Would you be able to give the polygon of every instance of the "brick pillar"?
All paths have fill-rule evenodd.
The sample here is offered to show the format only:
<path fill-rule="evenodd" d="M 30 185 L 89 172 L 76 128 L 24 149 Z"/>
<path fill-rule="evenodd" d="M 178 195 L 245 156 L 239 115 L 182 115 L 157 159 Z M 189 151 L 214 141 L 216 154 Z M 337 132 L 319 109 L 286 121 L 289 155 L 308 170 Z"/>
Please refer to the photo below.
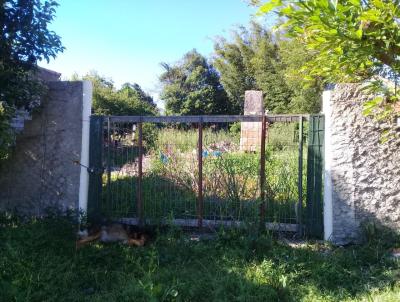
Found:
<path fill-rule="evenodd" d="M 241 130 L 240 149 L 241 151 L 252 152 L 256 151 L 260 148 L 261 140 L 261 122 L 241 122 Z M 244 115 L 259 115 L 263 114 L 264 110 L 263 96 L 262 91 L 249 90 L 251 91 L 245 91 Z"/>

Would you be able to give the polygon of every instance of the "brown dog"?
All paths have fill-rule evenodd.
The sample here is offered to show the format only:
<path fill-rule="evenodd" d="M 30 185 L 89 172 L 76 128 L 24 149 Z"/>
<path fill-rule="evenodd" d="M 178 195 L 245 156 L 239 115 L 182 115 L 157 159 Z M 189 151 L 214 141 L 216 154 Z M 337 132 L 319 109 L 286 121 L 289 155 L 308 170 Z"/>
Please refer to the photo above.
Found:
<path fill-rule="evenodd" d="M 86 244 L 98 240 L 106 243 L 115 242 L 121 242 L 130 246 L 142 246 L 145 244 L 147 237 L 144 233 L 139 236 L 136 232 L 132 237 L 122 224 L 112 224 L 108 226 L 104 226 L 99 230 L 89 233 L 87 231 L 79 232 L 79 239 L 77 242 L 77 248 L 81 247 Z"/>

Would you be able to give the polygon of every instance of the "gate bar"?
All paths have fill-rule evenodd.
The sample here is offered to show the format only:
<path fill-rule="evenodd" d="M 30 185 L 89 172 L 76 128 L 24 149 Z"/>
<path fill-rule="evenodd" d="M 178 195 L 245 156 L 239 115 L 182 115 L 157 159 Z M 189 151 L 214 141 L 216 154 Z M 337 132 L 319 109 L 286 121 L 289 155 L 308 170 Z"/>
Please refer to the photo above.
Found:
<path fill-rule="evenodd" d="M 143 145 L 143 139 L 142 122 L 139 122 L 138 125 L 138 171 L 137 192 L 137 209 L 139 220 L 139 225 L 143 225 L 143 212 L 142 193 L 142 181 L 143 173 L 142 169 L 143 155 L 142 149 Z"/>
<path fill-rule="evenodd" d="M 263 229 L 265 228 L 266 205 L 265 200 L 265 153 L 266 131 L 266 122 L 267 120 L 265 115 L 263 115 L 262 118 L 261 136 L 260 165 L 260 195 L 261 199 L 260 210 L 260 228 Z"/>
<path fill-rule="evenodd" d="M 201 228 L 203 223 L 203 157 L 202 159 L 203 153 L 203 123 L 201 117 L 200 120 L 198 124 L 198 136 L 199 134 L 198 141 L 198 190 L 198 207 L 197 211 L 198 219 L 198 227 Z"/>
<path fill-rule="evenodd" d="M 302 193 L 303 195 L 303 118 L 301 115 L 299 118 L 299 143 L 298 148 L 299 152 L 298 165 L 298 194 L 297 215 L 298 233 L 301 237 L 302 235 L 302 216 L 303 198 Z"/>

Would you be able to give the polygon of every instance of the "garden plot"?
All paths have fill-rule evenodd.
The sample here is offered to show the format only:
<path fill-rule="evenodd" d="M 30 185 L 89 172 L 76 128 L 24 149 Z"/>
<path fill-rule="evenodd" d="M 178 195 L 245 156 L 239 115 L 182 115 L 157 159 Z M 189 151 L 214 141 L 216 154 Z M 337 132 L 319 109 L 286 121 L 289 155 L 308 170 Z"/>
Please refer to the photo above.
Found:
<path fill-rule="evenodd" d="M 193 129 L 192 125 L 169 127 L 164 125 L 144 124 L 144 140 L 142 188 L 143 215 L 145 219 L 157 221 L 163 219 L 196 219 L 198 215 L 198 181 L 199 177 L 198 146 L 198 129 Z M 248 152 L 240 151 L 240 127 L 234 124 L 229 127 L 225 125 L 219 128 L 212 125 L 205 125 L 203 132 L 202 165 L 203 174 L 203 219 L 208 220 L 239 221 L 253 223 L 258 221 L 260 202 L 260 151 Z M 270 126 L 267 139 L 266 156 L 266 218 L 268 222 L 296 223 L 296 204 L 299 199 L 297 190 L 298 172 L 298 154 L 295 123 Z M 118 137 L 118 144 L 112 144 L 110 150 L 104 149 L 104 161 L 110 160 L 111 171 L 103 176 L 103 212 L 114 218 L 129 217 L 137 217 L 138 148 L 137 139 L 134 134 L 126 132 Z M 149 132 L 151 139 L 145 140 Z"/>

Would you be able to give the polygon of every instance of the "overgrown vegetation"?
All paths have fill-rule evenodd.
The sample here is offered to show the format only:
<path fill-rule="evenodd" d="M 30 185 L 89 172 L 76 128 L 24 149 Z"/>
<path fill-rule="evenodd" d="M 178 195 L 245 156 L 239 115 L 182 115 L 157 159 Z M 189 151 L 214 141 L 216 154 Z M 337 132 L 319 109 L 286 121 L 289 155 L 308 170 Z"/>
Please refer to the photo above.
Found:
<path fill-rule="evenodd" d="M 131 248 L 117 244 L 108 245 L 96 243 L 78 250 L 74 249 L 77 226 L 64 218 L 55 217 L 51 219 L 22 221 L 2 215 L 0 223 L 0 289 L 2 301 L 191 301 L 381 301 L 394 302 L 400 300 L 400 263 L 389 258 L 389 249 L 400 242 L 395 237 L 389 242 L 381 241 L 377 235 L 368 244 L 360 246 L 336 247 L 323 243 L 304 242 L 290 245 L 285 241 L 278 241 L 268 234 L 249 233 L 243 230 L 227 231 L 222 230 L 214 234 L 213 239 L 196 241 L 192 237 L 174 228 L 158 232 L 154 240 L 143 248 Z"/>
<path fill-rule="evenodd" d="M 364 114 L 375 117 L 377 121 L 388 123 L 390 127 L 383 132 L 387 139 L 389 135 L 396 135 L 394 128 L 394 118 L 397 114 L 396 105 L 400 100 L 399 92 L 397 88 L 400 69 L 399 45 L 400 39 L 400 1 L 396 0 L 294 0 L 271 0 L 267 1 L 253 0 L 256 5 L 260 5 L 260 12 L 264 14 L 274 12 L 280 17 L 279 25 L 288 37 L 297 41 L 313 55 L 307 61 L 303 62 L 302 67 L 299 71 L 306 82 L 311 83 L 321 79 L 326 83 L 338 83 L 363 82 L 367 84 L 366 89 L 376 97 L 366 102 Z"/>
<path fill-rule="evenodd" d="M 160 82 L 164 86 L 160 97 L 165 101 L 166 113 L 171 115 L 175 114 L 180 115 L 221 114 L 230 114 L 234 113 L 225 91 L 219 80 L 219 75 L 215 68 L 209 63 L 207 59 L 195 50 L 192 50 L 185 54 L 181 60 L 173 65 L 165 63 L 161 64 L 164 70 L 160 77 Z"/>
<path fill-rule="evenodd" d="M 222 83 L 236 114 L 243 114 L 244 94 L 246 90 L 263 90 L 266 109 L 274 113 L 315 113 L 320 111 L 320 97 L 322 90 L 321 84 L 317 81 L 307 88 L 302 87 L 299 83 L 300 75 L 293 76 L 293 71 L 297 71 L 299 67 L 309 60 L 312 54 L 306 51 L 305 47 L 294 40 L 284 39 L 273 33 L 268 29 L 260 24 L 253 22 L 249 28 L 241 27 L 234 31 L 231 39 L 218 38 L 215 43 L 214 63 L 220 74 Z"/>
<path fill-rule="evenodd" d="M 120 89 L 116 88 L 112 80 L 100 75 L 96 72 L 90 72 L 81 79 L 91 81 L 93 85 L 93 96 L 92 113 L 98 115 L 156 115 L 158 111 L 152 97 L 144 92 L 138 84 L 124 83 Z M 73 80 L 78 80 L 80 79 L 77 75 L 73 75 Z"/>
<path fill-rule="evenodd" d="M 246 90 L 260 90 L 264 92 L 265 108 L 273 113 L 317 113 L 320 109 L 320 97 L 322 90 L 322 85 L 320 81 L 316 81 L 307 88 L 302 87 L 300 79 L 304 74 L 298 74 L 298 69 L 312 57 L 312 53 L 308 52 L 304 46 L 295 40 L 282 38 L 278 35 L 274 35 L 270 30 L 260 24 L 253 22 L 249 28 L 241 27 L 234 31 L 231 39 L 219 37 L 215 39 L 214 54 L 210 59 L 205 58 L 195 50 L 186 53 L 181 60 L 173 65 L 162 63 L 165 71 L 160 77 L 160 81 L 163 86 L 161 97 L 166 103 L 166 113 L 182 115 L 211 114 L 243 114 L 244 96 Z"/>
<path fill-rule="evenodd" d="M 203 175 L 204 219 L 239 220 L 258 225 L 260 200 L 260 151 L 247 153 L 240 150 L 238 133 L 234 130 L 221 129 L 217 130 L 208 127 L 203 130 Z M 167 127 L 158 130 L 158 136 L 152 148 L 147 149 L 144 161 L 144 173 L 142 187 L 145 218 L 161 219 L 171 215 L 175 218 L 197 219 L 198 163 L 197 153 L 198 129 L 187 130 Z M 296 205 L 298 201 L 298 140 L 297 123 L 289 123 L 270 126 L 268 137 L 268 146 L 266 150 L 266 178 L 267 218 L 268 222 L 296 223 Z M 136 216 L 137 182 L 137 151 L 133 145 L 129 146 L 129 133 L 127 145 L 114 148 L 110 151 L 111 177 L 109 184 L 106 175 L 103 180 L 103 208 L 104 214 L 114 216 Z M 303 200 L 305 204 L 306 188 L 306 153 L 304 149 L 303 158 Z M 106 150 L 105 157 L 109 156 Z"/>
<path fill-rule="evenodd" d="M 49 61 L 50 58 L 55 58 L 58 53 L 64 50 L 60 38 L 52 31 L 47 28 L 54 18 L 57 1 L 27 0 L 22 1 L 8 0 L 2 0 L 0 6 L 0 160 L 8 158 L 10 149 L 14 139 L 13 134 L 10 128 L 10 120 L 16 109 L 26 109 L 31 110 L 40 98 L 43 92 L 43 86 L 35 77 L 37 62 L 44 60 Z"/>

